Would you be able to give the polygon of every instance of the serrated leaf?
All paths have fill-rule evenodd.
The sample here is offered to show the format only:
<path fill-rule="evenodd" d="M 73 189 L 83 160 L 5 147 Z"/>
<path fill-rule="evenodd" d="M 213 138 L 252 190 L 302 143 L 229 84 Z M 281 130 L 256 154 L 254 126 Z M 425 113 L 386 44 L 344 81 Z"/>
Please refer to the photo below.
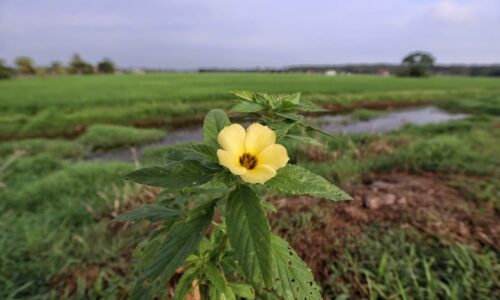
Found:
<path fill-rule="evenodd" d="M 301 93 L 299 92 L 297 93 L 296 93 L 285 95 L 283 97 L 284 100 L 293 104 L 299 104 L 301 102 L 300 97 L 301 97 Z"/>
<path fill-rule="evenodd" d="M 175 287 L 175 294 L 174 292 L 175 299 L 180 300 L 184 300 L 193 287 L 192 285 L 193 281 L 197 279 L 197 269 L 193 268 L 190 268 L 185 271 L 184 272 Z"/>
<path fill-rule="evenodd" d="M 125 179 L 133 181 L 137 183 L 168 188 L 178 189 L 202 184 L 210 181 L 219 170 L 217 166 L 210 167 L 198 161 L 192 160 L 177 161 L 164 166 L 156 166 L 139 169 L 132 172 L 126 175 Z"/>
<path fill-rule="evenodd" d="M 224 273 L 217 267 L 210 263 L 205 265 L 205 275 L 212 285 L 216 290 L 215 292 L 218 296 L 212 299 L 221 299 L 234 300 L 235 298 L 234 292 L 230 289 L 228 284 L 224 276 Z"/>
<path fill-rule="evenodd" d="M 212 147 L 205 144 L 197 143 L 187 143 L 174 146 L 177 151 L 182 153 L 182 158 L 176 161 L 187 160 L 197 160 L 203 164 L 207 164 L 206 160 L 207 161 L 213 163 L 218 163 L 219 161 L 217 158 L 217 150 Z"/>
<path fill-rule="evenodd" d="M 176 162 L 184 160 L 197 160 L 203 163 L 205 161 L 219 163 L 216 154 L 216 150 L 212 147 L 205 144 L 199 143 L 181 143 L 168 147 L 165 151 L 165 162 L 167 165 Z"/>
<path fill-rule="evenodd" d="M 313 138 L 306 136 L 291 135 L 287 135 L 284 137 L 290 139 L 294 140 L 312 145 L 321 147 L 325 147 L 324 145 L 317 140 Z"/>
<path fill-rule="evenodd" d="M 276 191 L 291 194 L 304 194 L 336 201 L 347 200 L 353 199 L 346 193 L 334 185 L 324 178 L 305 169 L 296 165 L 288 164 L 287 166 L 279 170 L 278 171 L 276 176 L 266 182 L 266 186 Z"/>
<path fill-rule="evenodd" d="M 113 219 L 119 222 L 128 220 L 131 221 L 136 221 L 147 220 L 151 222 L 173 219 L 186 215 L 185 211 L 178 210 L 156 205 L 145 205 L 145 206 L 126 212 Z"/>
<path fill-rule="evenodd" d="M 197 143 L 189 143 L 191 144 L 187 144 L 182 148 L 189 152 L 200 155 L 202 157 L 212 162 L 218 163 L 218 159 L 216 153 L 216 149 L 205 144 Z"/>
<path fill-rule="evenodd" d="M 296 125 L 295 121 L 286 120 L 288 121 L 276 122 L 269 122 L 266 124 L 270 126 L 269 127 L 275 131 L 277 139 L 278 140 L 286 135 L 290 129 Z"/>
<path fill-rule="evenodd" d="M 255 92 L 249 91 L 232 91 L 231 93 L 237 97 L 248 101 L 252 101 L 253 102 L 255 98 Z"/>
<path fill-rule="evenodd" d="M 240 185 L 229 195 L 226 208 L 226 212 L 227 230 L 230 242 L 235 251 L 236 258 L 248 280 L 258 286 L 267 285 L 271 282 L 272 275 L 271 262 L 271 231 L 270 226 L 259 198 L 251 188 L 245 185 Z"/>
<path fill-rule="evenodd" d="M 312 112 L 324 112 L 329 111 L 317 105 L 310 101 L 304 100 L 302 100 L 300 104 L 299 110 L 303 111 Z"/>
<path fill-rule="evenodd" d="M 327 136 L 331 138 L 332 138 L 336 137 L 332 134 L 316 127 L 300 122 L 297 124 L 303 127 L 303 128 L 308 130 L 317 132 L 322 134 L 323 135 Z"/>
<path fill-rule="evenodd" d="M 144 278 L 139 278 L 133 285 L 131 289 L 129 291 L 129 299 L 134 300 L 144 300 L 153 299 L 154 297 L 154 289 L 150 286 L 145 287 L 146 284 Z"/>
<path fill-rule="evenodd" d="M 276 115 L 280 116 L 287 119 L 294 121 L 301 121 L 305 118 L 301 115 L 299 115 L 295 113 L 281 113 L 277 112 Z"/>
<path fill-rule="evenodd" d="M 191 210 L 186 221 L 177 223 L 174 225 L 167 235 L 166 239 L 160 246 L 152 247 L 153 253 L 145 253 L 145 257 L 155 257 L 144 267 L 144 276 L 152 279 L 161 275 L 165 283 L 169 280 L 176 270 L 197 247 L 200 242 L 205 235 L 211 223 L 214 213 L 214 207 L 216 202 L 215 200 Z"/>
<path fill-rule="evenodd" d="M 260 104 L 252 102 L 245 101 L 241 101 L 241 102 L 235 105 L 231 108 L 231 111 L 236 112 L 247 113 L 251 113 L 258 112 L 264 109 L 264 108 L 265 107 Z"/>
<path fill-rule="evenodd" d="M 278 236 L 274 235 L 272 237 L 273 260 L 274 280 L 274 287 L 283 299 L 288 300 L 300 300 L 304 299 L 313 300 L 317 299 L 319 300 L 323 299 L 319 291 L 319 286 L 314 282 L 314 277 L 311 271 L 307 266 L 300 258 L 294 250 L 289 246 L 287 242 Z"/>
<path fill-rule="evenodd" d="M 255 299 L 255 292 L 254 288 L 250 285 L 241 283 L 235 283 L 229 282 L 229 286 L 233 291 L 236 296 L 243 298 L 252 300 Z"/>
<path fill-rule="evenodd" d="M 231 124 L 229 119 L 227 115 L 223 110 L 219 109 L 214 109 L 207 113 L 204 120 L 203 129 L 203 135 L 205 143 L 217 149 L 219 146 L 217 141 L 217 137 L 220 131 L 225 127 Z"/>
<path fill-rule="evenodd" d="M 205 274 L 210 282 L 211 282 L 214 287 L 223 292 L 225 291 L 227 287 L 227 283 L 225 279 L 224 275 L 221 270 L 212 264 L 209 263 L 205 265 Z"/>
<path fill-rule="evenodd" d="M 227 290 L 223 293 L 219 290 L 213 286 L 209 286 L 209 299 L 224 300 L 235 300 L 236 298 L 233 291 L 228 287 Z"/>

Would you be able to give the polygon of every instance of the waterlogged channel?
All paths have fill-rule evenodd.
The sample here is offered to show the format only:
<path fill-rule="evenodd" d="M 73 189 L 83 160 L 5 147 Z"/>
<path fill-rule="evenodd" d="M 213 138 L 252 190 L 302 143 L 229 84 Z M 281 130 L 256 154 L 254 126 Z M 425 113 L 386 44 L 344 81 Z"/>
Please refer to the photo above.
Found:
<path fill-rule="evenodd" d="M 433 106 L 422 107 L 391 112 L 367 121 L 354 121 L 350 115 L 330 115 L 322 116 L 317 118 L 318 126 L 323 130 L 327 132 L 346 134 L 363 133 L 371 134 L 386 133 L 403 127 L 408 124 L 421 125 L 441 123 L 466 118 L 466 114 L 452 114 Z"/>
<path fill-rule="evenodd" d="M 357 134 L 361 133 L 370 134 L 386 133 L 401 128 L 406 125 L 410 124 L 419 125 L 434 124 L 467 118 L 466 114 L 452 114 L 433 106 L 426 106 L 417 108 L 401 110 L 390 112 L 366 121 L 360 121 L 354 120 L 350 114 L 344 115 L 327 115 L 311 118 L 311 122 L 323 130 L 331 133 L 348 134 Z M 178 143 L 197 141 L 202 140 L 202 126 L 197 126 L 172 130 L 167 134 L 165 138 L 158 142 L 144 145 L 130 149 L 112 151 L 95 153 L 88 157 L 89 160 L 112 160 L 133 161 L 135 157 L 140 157 L 146 148 L 162 145 L 172 145 Z"/>

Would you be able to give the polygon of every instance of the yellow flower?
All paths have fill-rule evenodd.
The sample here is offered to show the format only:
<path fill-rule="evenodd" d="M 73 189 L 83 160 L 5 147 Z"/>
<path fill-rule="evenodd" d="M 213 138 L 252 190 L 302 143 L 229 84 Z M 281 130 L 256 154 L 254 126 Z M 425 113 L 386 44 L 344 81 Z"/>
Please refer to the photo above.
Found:
<path fill-rule="evenodd" d="M 289 159 L 286 148 L 280 144 L 276 144 L 276 135 L 274 131 L 269 128 L 258 123 L 254 123 L 248 127 L 246 131 L 240 124 L 233 124 L 222 129 L 218 136 L 218 142 L 222 149 L 218 149 L 217 154 L 220 164 L 228 168 L 233 174 L 241 176 L 242 180 L 249 183 L 264 183 L 276 175 L 276 171 L 286 165 Z"/>

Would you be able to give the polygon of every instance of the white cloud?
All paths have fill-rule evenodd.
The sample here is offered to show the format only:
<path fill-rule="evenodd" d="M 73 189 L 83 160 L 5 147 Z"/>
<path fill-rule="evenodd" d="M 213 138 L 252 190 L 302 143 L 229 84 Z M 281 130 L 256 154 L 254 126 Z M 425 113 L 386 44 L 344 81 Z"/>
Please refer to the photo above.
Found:
<path fill-rule="evenodd" d="M 431 9 L 431 16 L 435 19 L 447 23 L 462 23 L 467 22 L 475 18 L 478 12 L 478 8 L 476 4 L 472 3 L 458 3 L 453 1 L 447 0 L 443 0 L 434 5 Z"/>

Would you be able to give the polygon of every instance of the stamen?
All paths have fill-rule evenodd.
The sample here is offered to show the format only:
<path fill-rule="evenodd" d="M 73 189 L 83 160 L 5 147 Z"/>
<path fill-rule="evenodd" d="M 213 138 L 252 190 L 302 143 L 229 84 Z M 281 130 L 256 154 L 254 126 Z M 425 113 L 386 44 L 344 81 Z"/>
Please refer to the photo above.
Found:
<path fill-rule="evenodd" d="M 256 157 L 248 153 L 244 153 L 239 159 L 240 165 L 246 168 L 247 169 L 251 170 L 255 168 L 257 164 L 257 160 Z"/>

